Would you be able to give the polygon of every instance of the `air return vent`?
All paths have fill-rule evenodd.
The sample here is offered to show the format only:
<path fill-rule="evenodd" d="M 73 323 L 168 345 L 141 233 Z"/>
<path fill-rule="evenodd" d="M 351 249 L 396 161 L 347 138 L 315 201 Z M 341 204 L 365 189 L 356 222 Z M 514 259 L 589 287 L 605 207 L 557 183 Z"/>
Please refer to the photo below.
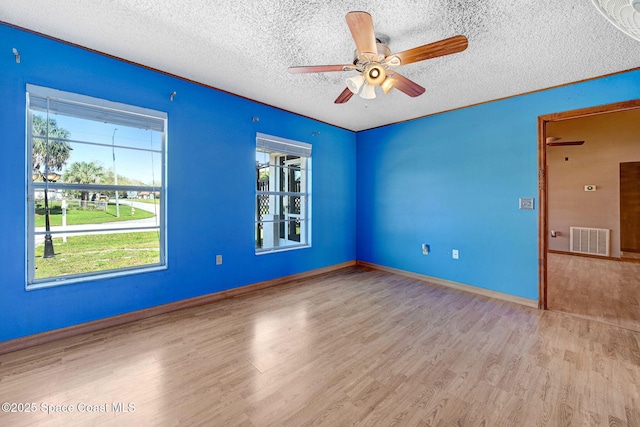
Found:
<path fill-rule="evenodd" d="M 640 41 L 640 0 L 591 0 L 596 8 L 616 27 L 630 36 Z"/>
<path fill-rule="evenodd" d="M 610 252 L 610 230 L 608 229 L 589 228 L 579 227 L 570 227 L 570 252 L 596 255 L 603 256 L 609 256 Z"/>

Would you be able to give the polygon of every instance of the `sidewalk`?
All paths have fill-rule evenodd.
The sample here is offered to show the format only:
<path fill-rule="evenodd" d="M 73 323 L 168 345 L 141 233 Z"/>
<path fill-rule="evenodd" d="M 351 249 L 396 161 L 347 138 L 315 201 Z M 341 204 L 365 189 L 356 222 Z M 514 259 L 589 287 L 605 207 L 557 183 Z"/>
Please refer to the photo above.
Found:
<path fill-rule="evenodd" d="M 51 233 L 53 238 L 67 236 L 71 236 L 93 234 L 109 234 L 125 232 L 118 229 L 126 227 L 131 229 L 126 232 L 140 232 L 147 231 L 146 227 L 155 227 L 159 226 L 159 218 L 156 216 L 144 219 L 92 224 L 57 226 L 50 227 Z M 160 206 L 152 204 L 126 201 L 121 203 L 121 205 L 133 206 L 134 208 L 154 213 Z M 35 242 L 36 246 L 44 242 L 45 234 L 35 235 Z M 35 232 L 45 232 L 45 227 L 36 227 Z M 72 231 L 72 234 L 66 234 L 67 231 Z M 138 230 L 135 228 L 141 228 Z M 82 230 L 88 230 L 85 232 Z"/>

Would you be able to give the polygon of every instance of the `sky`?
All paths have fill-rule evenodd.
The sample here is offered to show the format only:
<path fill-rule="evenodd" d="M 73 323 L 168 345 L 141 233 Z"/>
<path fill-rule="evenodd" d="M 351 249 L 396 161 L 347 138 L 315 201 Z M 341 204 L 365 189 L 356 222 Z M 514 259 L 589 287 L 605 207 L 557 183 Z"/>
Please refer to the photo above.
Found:
<path fill-rule="evenodd" d="M 56 120 L 58 127 L 68 130 L 70 134 L 68 139 L 97 143 L 108 144 L 108 147 L 71 142 L 70 145 L 72 149 L 70 157 L 63 168 L 62 173 L 74 162 L 93 162 L 103 167 L 105 171 L 113 171 L 115 157 L 115 166 L 118 176 L 138 180 L 146 184 L 159 183 L 161 179 L 162 157 L 160 153 L 130 149 L 135 148 L 161 150 L 162 136 L 161 132 L 147 130 L 54 114 L 50 114 L 50 118 Z M 38 112 L 33 113 L 45 118 L 45 114 Z M 116 146 L 123 146 L 132 148 L 120 148 Z M 111 147 L 114 143 L 116 148 Z"/>

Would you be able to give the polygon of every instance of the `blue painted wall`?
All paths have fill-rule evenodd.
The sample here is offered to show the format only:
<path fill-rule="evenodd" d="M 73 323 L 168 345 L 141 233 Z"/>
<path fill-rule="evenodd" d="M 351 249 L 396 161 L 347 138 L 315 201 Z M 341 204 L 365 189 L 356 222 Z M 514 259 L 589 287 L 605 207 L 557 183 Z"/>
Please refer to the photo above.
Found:
<path fill-rule="evenodd" d="M 358 133 L 357 138 L 357 198 L 358 202 L 357 257 L 361 260 L 536 300 L 538 296 L 538 202 L 534 211 L 518 210 L 518 198 L 538 196 L 537 151 L 538 136 L 537 117 L 542 115 L 640 98 L 640 70 L 490 103 Z M 431 244 L 431 252 L 427 257 L 421 254 L 421 243 Z M 460 260 L 453 260 L 450 252 L 454 248 L 460 250 Z"/>
<path fill-rule="evenodd" d="M 0 341 L 81 323 L 349 261 L 355 260 L 355 189 L 356 137 L 354 133 L 90 52 L 0 24 L 0 92 L 3 96 L 0 112 L 0 158 L 2 165 L 0 220 Z M 168 190 L 167 237 L 168 269 L 163 271 L 25 292 L 26 246 L 25 238 L 27 166 L 25 140 L 25 88 L 28 83 L 168 112 Z M 255 132 L 262 132 L 313 144 L 313 248 L 259 256 L 254 255 Z M 17 48 L 21 55 L 21 64 L 15 62 L 11 48 Z M 215 254 L 223 254 L 224 264 L 215 267 Z M 172 103 L 168 95 L 178 92 Z M 257 122 L 252 121 L 253 115 L 261 119 Z"/>
<path fill-rule="evenodd" d="M 640 71 L 636 71 L 460 110 L 357 134 L 27 33 L 0 24 L 0 89 L 4 102 L 0 106 L 0 159 L 3 165 L 0 216 L 0 341 L 11 339 L 357 259 L 537 300 L 538 274 L 537 241 L 538 211 L 518 210 L 518 197 L 537 197 L 537 117 L 541 115 L 640 98 Z M 25 141 L 25 85 L 29 83 L 169 112 L 168 177 L 168 269 L 164 271 L 25 292 L 25 243 L 27 163 Z M 253 228 L 255 131 L 313 143 L 313 248 L 261 256 L 254 256 Z M 432 252 L 427 256 L 421 255 L 421 243 L 430 243 Z M 16 65 L 11 48 L 19 49 L 23 61 Z M 224 255 L 224 265 L 215 267 L 214 254 Z M 451 260 L 450 250 L 460 249 L 460 260 Z M 178 95 L 172 103 L 168 95 L 175 90 Z M 191 221 L 194 211 L 203 219 Z"/>

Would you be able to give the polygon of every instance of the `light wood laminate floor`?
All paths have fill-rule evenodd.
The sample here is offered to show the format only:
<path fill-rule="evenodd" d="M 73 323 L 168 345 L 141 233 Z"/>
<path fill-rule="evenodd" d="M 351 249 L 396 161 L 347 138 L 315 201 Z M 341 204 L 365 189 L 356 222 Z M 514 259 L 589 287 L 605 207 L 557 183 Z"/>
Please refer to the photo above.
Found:
<path fill-rule="evenodd" d="M 625 328 L 640 331 L 640 263 L 634 262 L 625 262 L 612 260 L 553 253 L 548 253 L 548 308 L 573 314 Z"/>
<path fill-rule="evenodd" d="M 546 312 L 433 285 L 397 275 L 356 267 L 183 311 L 176 312 L 0 356 L 0 401 L 37 404 L 38 413 L 0 413 L 0 426 L 142 425 L 271 426 L 340 425 L 477 426 L 640 426 L 640 333 L 551 311 Z M 42 405 L 72 405 L 74 413 L 42 414 Z M 134 412 L 114 412 L 112 403 L 135 404 Z M 98 409 L 105 403 L 109 412 L 99 413 L 78 412 L 91 404 Z"/>

